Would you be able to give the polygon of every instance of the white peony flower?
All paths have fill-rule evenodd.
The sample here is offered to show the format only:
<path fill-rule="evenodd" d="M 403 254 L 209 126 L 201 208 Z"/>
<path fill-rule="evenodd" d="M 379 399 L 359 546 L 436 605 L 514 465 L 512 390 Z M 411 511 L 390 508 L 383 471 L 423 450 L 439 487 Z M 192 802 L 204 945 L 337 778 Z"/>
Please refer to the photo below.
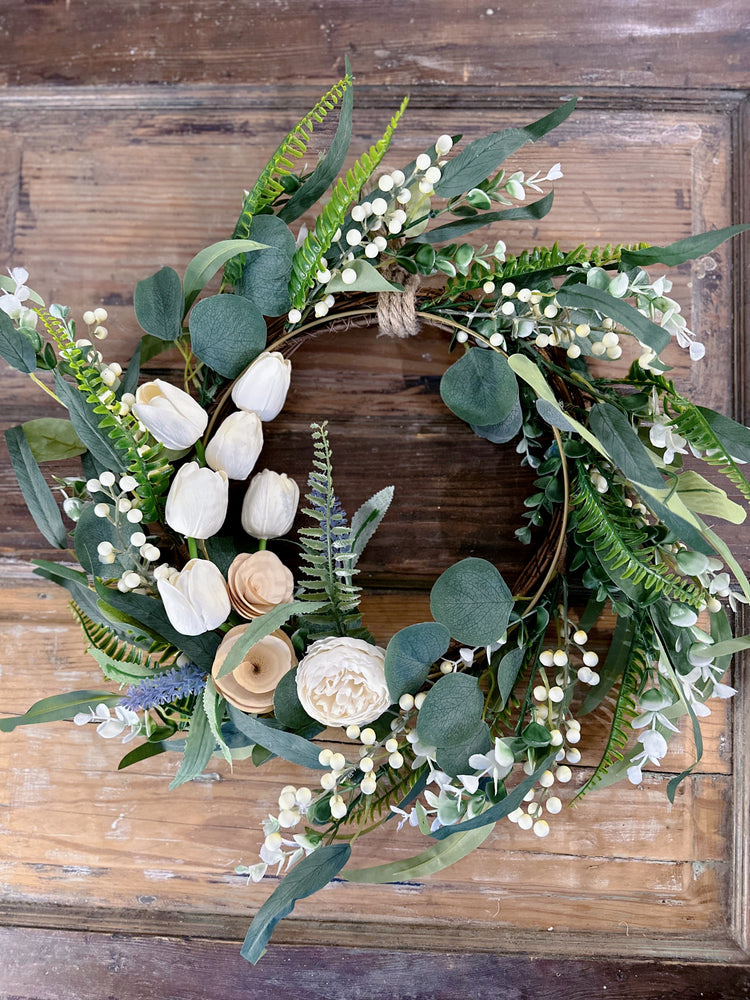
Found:
<path fill-rule="evenodd" d="M 216 628 L 226 620 L 232 610 L 225 581 L 219 569 L 214 563 L 201 559 L 191 559 L 179 574 L 157 580 L 157 587 L 167 615 L 174 628 L 183 635 L 199 635 Z"/>
<path fill-rule="evenodd" d="M 299 699 L 306 712 L 317 721 L 325 725 L 335 726 L 362 725 L 376 720 L 389 706 L 391 702 L 384 671 L 385 650 L 362 640 L 346 637 L 331 637 L 313 642 L 297 669 L 296 681 Z"/>
<path fill-rule="evenodd" d="M 154 437 L 168 448 L 178 451 L 183 451 L 194 444 L 206 429 L 208 418 L 206 411 L 186 392 L 160 379 L 140 385 L 136 393 L 136 401 L 132 406 L 132 412 Z"/>

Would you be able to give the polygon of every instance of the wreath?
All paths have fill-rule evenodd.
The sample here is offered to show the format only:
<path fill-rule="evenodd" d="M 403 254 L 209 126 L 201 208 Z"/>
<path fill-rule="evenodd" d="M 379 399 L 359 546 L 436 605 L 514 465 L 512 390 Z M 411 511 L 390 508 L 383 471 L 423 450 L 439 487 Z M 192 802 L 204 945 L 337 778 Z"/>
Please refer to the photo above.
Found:
<path fill-rule="evenodd" d="M 61 719 L 95 723 L 99 736 L 135 742 L 121 768 L 172 749 L 182 753 L 171 788 L 199 776 L 214 755 L 259 766 L 274 755 L 311 770 L 310 784 L 280 788 L 277 811 L 263 824 L 259 863 L 237 869 L 257 882 L 269 869 L 285 876 L 254 918 L 241 954 L 256 963 L 279 919 L 334 877 L 384 883 L 439 870 L 476 848 L 503 818 L 546 837 L 580 756 L 581 717 L 601 709 L 611 725 L 601 761 L 576 795 L 623 778 L 638 784 L 645 765 L 659 765 L 681 717 L 688 716 L 700 752 L 700 723 L 710 699 L 735 693 L 723 680 L 734 652 L 750 647 L 750 637 L 733 638 L 727 611 L 750 600 L 750 584 L 728 545 L 702 518 L 708 514 L 738 525 L 745 508 L 696 469 L 708 463 L 746 504 L 750 485 L 740 466 L 750 459 L 750 429 L 683 396 L 659 355 L 673 339 L 698 363 L 705 347 L 687 326 L 660 265 L 673 267 L 707 253 L 746 225 L 704 233 L 667 246 L 537 247 L 512 256 L 502 241 L 478 247 L 463 240 L 468 233 L 505 220 L 535 220 L 549 212 L 560 165 L 531 174 L 503 169 L 505 159 L 567 119 L 576 104 L 572 100 L 524 128 L 506 128 L 457 149 L 461 137 L 444 135 L 401 170 L 379 169 L 406 106 L 405 100 L 378 141 L 342 175 L 351 133 L 353 77 L 348 72 L 284 139 L 245 198 L 232 237 L 198 252 L 181 277 L 169 266 L 137 283 L 133 307 L 145 336 L 127 367 L 103 358 L 106 310 L 84 311 L 82 337 L 67 306 L 45 305 L 20 266 L 0 280 L 0 355 L 68 410 L 68 419 L 35 420 L 5 432 L 10 457 L 30 513 L 50 546 L 73 549 L 79 566 L 37 559 L 35 573 L 66 588 L 91 653 L 114 690 L 78 691 L 42 699 L 20 717 L 0 719 L 0 730 Z M 305 493 L 294 573 L 273 550 L 296 521 L 301 486 L 281 471 L 253 471 L 291 386 L 290 348 L 315 331 L 374 318 L 389 336 L 413 336 L 424 321 L 446 332 L 454 358 L 439 382 L 442 399 L 455 416 L 492 444 L 515 442 L 520 462 L 534 471 L 534 487 L 516 535 L 533 553 L 513 592 L 489 560 L 467 557 L 441 573 L 430 593 L 431 620 L 404 627 L 380 647 L 359 610 L 358 563 L 392 500 L 392 487 L 381 488 L 347 520 L 334 488 L 332 452 L 324 419 L 312 426 L 313 458 Z M 415 858 L 366 869 L 347 869 L 354 838 L 388 821 L 417 826 L 432 844 Z M 158 378 L 140 383 L 140 365 L 169 347 L 185 359 L 182 387 Z M 314 132 L 334 110 L 339 119 L 329 147 L 309 173 L 301 168 Z M 611 646 L 600 658 L 588 636 L 603 614 L 614 615 Z M 38 463 L 78 456 L 81 464 L 50 487 Z M 240 528 L 227 520 L 230 485 L 243 491 Z M 325 195 L 312 228 L 289 228 Z M 625 372 L 623 343 L 636 358 Z M 688 770 L 666 786 L 672 797 Z M 223 269 L 218 292 L 205 290 Z"/>

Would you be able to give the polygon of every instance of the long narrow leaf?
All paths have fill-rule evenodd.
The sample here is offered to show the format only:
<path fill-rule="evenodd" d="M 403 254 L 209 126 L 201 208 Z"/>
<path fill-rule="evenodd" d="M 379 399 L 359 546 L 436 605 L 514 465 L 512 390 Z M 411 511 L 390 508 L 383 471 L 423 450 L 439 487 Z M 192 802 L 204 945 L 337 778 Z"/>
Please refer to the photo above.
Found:
<path fill-rule="evenodd" d="M 223 265 L 234 256 L 240 254 L 267 248 L 265 244 L 259 243 L 253 240 L 231 239 L 217 242 L 199 252 L 189 263 L 186 270 L 183 282 L 186 310 L 190 307 L 199 293 Z"/>
<path fill-rule="evenodd" d="M 350 858 L 351 850 L 349 844 L 331 844 L 319 848 L 299 862 L 286 876 L 268 899 L 261 907 L 250 925 L 241 950 L 242 958 L 255 965 L 265 952 L 267 944 L 276 924 L 293 910 L 296 901 L 311 895 L 323 888 L 340 872 Z"/>
<path fill-rule="evenodd" d="M 170 791 L 182 784 L 200 775 L 207 765 L 215 748 L 216 742 L 201 698 L 197 699 L 190 721 L 189 729 L 183 757 L 180 763 L 177 773 L 169 786 Z"/>
<path fill-rule="evenodd" d="M 16 426 L 5 430 L 5 438 L 12 465 L 26 504 L 39 530 L 49 543 L 58 548 L 66 548 L 66 532 L 59 509 L 32 452 L 22 427 Z"/>
<path fill-rule="evenodd" d="M 233 644 L 216 676 L 217 679 L 234 671 L 239 665 L 252 646 L 281 627 L 295 614 L 312 612 L 324 606 L 325 602 L 315 602 L 294 601 L 287 603 L 281 604 L 252 621 L 243 634 Z"/>
<path fill-rule="evenodd" d="M 459 861 L 478 847 L 487 839 L 494 829 L 494 823 L 466 832 L 460 833 L 438 842 L 424 852 L 405 860 L 359 869 L 345 870 L 343 876 L 346 880 L 359 883 L 379 884 L 417 880 L 436 873 Z"/>
<path fill-rule="evenodd" d="M 121 694 L 114 694 L 110 691 L 80 690 L 45 698 L 35 703 L 23 715 L 11 717 L 0 718 L 0 732 L 9 732 L 20 726 L 70 719 L 79 712 L 83 712 L 100 703 L 110 706 L 118 705 L 122 698 Z"/>
<path fill-rule="evenodd" d="M 457 220 L 431 230 L 426 230 L 414 238 L 412 242 L 429 244 L 452 241 L 460 238 L 475 229 L 501 221 L 526 220 L 543 218 L 550 211 L 555 193 L 551 191 L 544 197 L 528 205 L 514 207 L 507 209 L 483 213 L 463 219 Z"/>
<path fill-rule="evenodd" d="M 232 722 L 238 730 L 258 745 L 287 761 L 311 769 L 318 770 L 325 769 L 319 760 L 319 749 L 316 745 L 300 736 L 274 728 L 253 715 L 248 715 L 229 704 L 229 715 Z"/>

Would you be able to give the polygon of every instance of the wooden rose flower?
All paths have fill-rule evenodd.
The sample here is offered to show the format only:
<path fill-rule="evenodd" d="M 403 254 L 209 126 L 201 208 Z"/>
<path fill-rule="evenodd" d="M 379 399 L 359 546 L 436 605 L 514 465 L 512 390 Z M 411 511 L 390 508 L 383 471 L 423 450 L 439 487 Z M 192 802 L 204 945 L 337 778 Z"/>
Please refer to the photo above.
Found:
<path fill-rule="evenodd" d="M 244 553 L 237 556 L 230 565 L 227 576 L 231 602 L 236 611 L 244 618 L 253 619 L 271 610 L 279 604 L 286 603 L 292 599 L 294 583 L 292 573 L 273 552 L 261 550 L 251 554 Z"/>
<path fill-rule="evenodd" d="M 217 650 L 212 669 L 214 684 L 221 695 L 231 704 L 245 712 L 264 713 L 272 710 L 275 689 L 281 678 L 298 663 L 291 642 L 282 630 L 275 631 L 252 646 L 234 671 L 222 677 L 217 676 L 229 652 L 250 625 L 241 625 L 233 628 L 227 633 Z"/>

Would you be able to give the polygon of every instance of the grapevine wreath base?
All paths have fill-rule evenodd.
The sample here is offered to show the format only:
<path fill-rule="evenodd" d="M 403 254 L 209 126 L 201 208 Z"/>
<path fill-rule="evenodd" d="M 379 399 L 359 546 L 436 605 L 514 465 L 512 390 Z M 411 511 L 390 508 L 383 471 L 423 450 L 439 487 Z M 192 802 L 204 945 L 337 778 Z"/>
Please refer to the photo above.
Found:
<path fill-rule="evenodd" d="M 543 839 L 565 802 L 586 714 L 601 713 L 611 724 L 601 761 L 576 796 L 623 778 L 638 785 L 645 765 L 659 765 L 680 719 L 686 715 L 700 753 L 700 723 L 710 699 L 735 693 L 723 680 L 733 653 L 750 646 L 748 637 L 733 638 L 727 613 L 750 599 L 750 584 L 728 545 L 704 520 L 705 514 L 738 525 L 750 494 L 742 464 L 750 459 L 750 429 L 683 396 L 659 355 L 673 339 L 699 364 L 705 346 L 687 326 L 662 270 L 706 254 L 745 226 L 704 233 L 665 247 L 535 248 L 513 257 L 501 240 L 478 246 L 463 241 L 467 233 L 509 220 L 536 220 L 549 211 L 559 163 L 531 174 L 503 169 L 504 160 L 564 121 L 573 110 L 572 100 L 527 127 L 506 129 L 466 144 L 446 134 L 400 170 L 380 166 L 406 101 L 376 144 L 339 178 L 351 135 L 352 79 L 348 72 L 284 140 L 246 196 L 232 237 L 198 252 L 182 276 L 167 266 L 137 284 L 133 306 L 145 336 L 127 367 L 103 358 L 106 310 L 84 311 L 81 336 L 67 307 L 44 304 L 20 266 L 0 280 L 0 355 L 69 411 L 6 431 L 10 457 L 30 512 L 50 545 L 73 549 L 78 564 L 37 560 L 35 573 L 68 589 L 74 614 L 110 687 L 45 697 L 21 717 L 0 719 L 0 730 L 72 717 L 77 724 L 95 723 L 99 736 L 132 741 L 121 767 L 173 749 L 181 753 L 171 788 L 200 775 L 215 754 L 249 768 L 277 756 L 309 770 L 308 784 L 283 787 L 259 837 L 261 859 L 241 873 L 285 875 L 251 923 L 242 954 L 257 962 L 279 918 L 334 877 L 365 882 L 398 881 L 440 870 L 476 848 L 503 818 Z M 292 383 L 291 349 L 303 339 L 331 326 L 372 322 L 391 336 L 413 336 L 424 322 L 445 332 L 453 357 L 439 388 L 447 408 L 489 443 L 510 443 L 535 476 L 517 536 L 533 554 L 512 591 L 490 561 L 467 557 L 442 572 L 430 592 L 431 620 L 404 627 L 380 647 L 359 614 L 358 561 L 392 501 L 392 488 L 379 489 L 348 521 L 336 496 L 326 420 L 312 426 L 313 460 L 305 492 L 296 564 L 287 567 L 275 550 L 297 518 L 300 486 L 284 472 L 254 469 Z M 352 840 L 381 824 L 419 826 L 429 845 L 416 858 L 366 869 L 348 868 Z M 184 362 L 182 384 L 141 378 L 140 367 L 166 348 L 177 348 Z M 339 115 L 333 140 L 311 171 L 303 167 L 314 132 L 331 112 Z M 601 660 L 587 637 L 602 615 L 615 616 L 611 647 Z M 39 462 L 70 459 L 70 473 L 48 485 Z M 227 517 L 229 495 L 242 492 L 241 526 Z M 735 499 L 699 472 L 702 462 L 723 476 Z M 323 197 L 327 200 L 309 229 L 296 222 Z M 685 771 L 666 786 L 671 799 Z M 205 288 L 224 269 L 217 292 Z"/>

